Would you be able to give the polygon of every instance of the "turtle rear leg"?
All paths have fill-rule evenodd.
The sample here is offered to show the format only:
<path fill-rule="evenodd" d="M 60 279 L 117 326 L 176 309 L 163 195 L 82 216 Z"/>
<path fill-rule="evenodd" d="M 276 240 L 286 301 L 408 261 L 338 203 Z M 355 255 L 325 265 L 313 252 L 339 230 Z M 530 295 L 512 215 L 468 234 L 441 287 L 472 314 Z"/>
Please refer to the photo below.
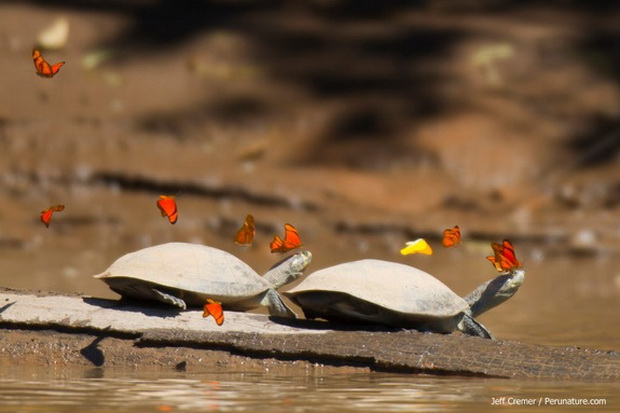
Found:
<path fill-rule="evenodd" d="M 154 288 L 151 290 L 154 294 L 154 298 L 162 302 L 173 305 L 182 309 L 182 310 L 186 310 L 187 307 L 185 301 L 177 297 L 167 293 L 165 293 Z"/>
<path fill-rule="evenodd" d="M 464 314 L 463 318 L 462 318 L 457 327 L 461 332 L 468 335 L 481 337 L 493 340 L 495 340 L 494 336 L 486 327 L 476 320 L 467 314 Z"/>

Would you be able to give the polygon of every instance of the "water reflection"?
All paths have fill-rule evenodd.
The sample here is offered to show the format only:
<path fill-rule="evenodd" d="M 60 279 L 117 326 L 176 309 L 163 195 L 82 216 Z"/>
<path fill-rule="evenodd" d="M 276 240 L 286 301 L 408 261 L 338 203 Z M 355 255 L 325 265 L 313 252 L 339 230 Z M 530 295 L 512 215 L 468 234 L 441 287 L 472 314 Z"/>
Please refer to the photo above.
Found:
<path fill-rule="evenodd" d="M 243 411 L 295 412 L 334 411 L 349 412 L 370 411 L 393 412 L 409 411 L 432 412 L 443 411 L 491 411 L 497 409 L 492 404 L 493 399 L 503 400 L 538 399 L 544 397 L 559 399 L 574 398 L 595 398 L 604 400 L 605 405 L 596 407 L 596 411 L 616 411 L 620 384 L 576 383 L 430 377 L 379 373 L 291 375 L 228 373 L 182 374 L 167 371 L 125 372 L 95 369 L 68 374 L 65 370 L 59 377 L 43 377 L 36 375 L 29 377 L 5 377 L 0 380 L 0 412 L 124 412 Z M 566 406 L 546 406 L 545 412 L 565 412 Z M 526 407 L 520 406 L 519 411 L 534 411 L 539 406 Z"/>

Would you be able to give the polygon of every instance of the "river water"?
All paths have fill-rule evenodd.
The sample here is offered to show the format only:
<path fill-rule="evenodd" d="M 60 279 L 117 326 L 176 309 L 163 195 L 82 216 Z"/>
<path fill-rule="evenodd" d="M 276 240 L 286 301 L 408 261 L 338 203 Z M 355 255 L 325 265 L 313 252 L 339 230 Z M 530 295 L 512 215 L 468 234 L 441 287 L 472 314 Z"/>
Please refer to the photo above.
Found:
<path fill-rule="evenodd" d="M 185 373 L 165 371 L 124 371 L 104 369 L 86 369 L 59 372 L 32 372 L 14 375 L 0 379 L 0 413 L 35 412 L 61 413 L 78 412 L 186 412 L 190 411 L 321 412 L 410 412 L 486 412 L 490 411 L 543 412 L 591 411 L 602 412 L 619 411 L 620 383 L 551 382 L 441 377 L 427 377 L 403 374 L 374 373 L 344 374 L 275 375 L 268 373 Z M 585 399 L 590 406 L 578 406 Z"/>
<path fill-rule="evenodd" d="M 378 372 L 356 373 L 325 373 L 318 369 L 294 376 L 267 371 L 262 372 L 226 371 L 182 372 L 158 369 L 122 369 L 105 367 L 93 369 L 56 369 L 49 366 L 17 366 L 0 374 L 0 412 L 133 412 L 232 411 L 305 412 L 326 411 L 354 412 L 365 411 L 475 412 L 506 411 L 524 412 L 620 411 L 620 382 L 604 383 L 565 381 L 511 380 L 411 375 Z M 555 254 L 532 247 L 518 248 L 519 258 L 526 262 L 527 275 L 523 288 L 509 301 L 479 318 L 498 338 L 547 345 L 587 347 L 608 350 L 620 350 L 620 330 L 617 318 L 620 308 L 620 257 L 612 254 L 593 254 L 579 257 Z M 65 255 L 50 245 L 42 256 L 21 250 L 3 250 L 0 261 L 7 273 L 27 275 L 2 279 L 3 285 L 26 288 L 33 285 L 49 290 L 82 291 L 99 296 L 114 297 L 99 281 L 84 276 L 102 271 L 121 251 L 114 249 L 101 256 L 87 249 Z M 409 262 L 435 275 L 462 296 L 495 273 L 489 263 L 479 257 L 478 246 L 473 244 L 454 251 L 437 251 L 434 257 L 401 257 L 384 253 L 375 257 Z M 315 253 L 314 269 L 360 257 L 360 252 L 334 248 L 328 256 Z M 264 256 L 247 253 L 243 258 L 257 268 Z M 593 405 L 577 406 L 585 400 Z"/>

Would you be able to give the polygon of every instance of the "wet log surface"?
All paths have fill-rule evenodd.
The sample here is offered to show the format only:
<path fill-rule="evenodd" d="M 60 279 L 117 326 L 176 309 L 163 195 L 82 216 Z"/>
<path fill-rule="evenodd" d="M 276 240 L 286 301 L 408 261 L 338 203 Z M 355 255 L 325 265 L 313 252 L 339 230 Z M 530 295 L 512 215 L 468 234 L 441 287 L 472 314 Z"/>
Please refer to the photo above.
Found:
<path fill-rule="evenodd" d="M 511 341 L 493 341 L 456 334 L 445 335 L 393 330 L 356 330 L 327 323 L 302 320 L 280 320 L 257 314 L 226 312 L 226 322 L 219 328 L 211 318 L 203 319 L 198 310 L 180 312 L 169 309 L 131 304 L 82 296 L 55 295 L 0 289 L 0 342 L 12 334 L 26 330 L 46 332 L 50 330 L 62 332 L 55 340 L 71 341 L 70 336 L 87 333 L 96 339 L 76 353 L 96 365 L 113 364 L 131 352 L 139 364 L 139 352 L 158 351 L 164 357 L 173 350 L 178 355 L 179 349 L 189 352 L 206 351 L 224 352 L 254 360 L 275 359 L 289 362 L 302 361 L 331 365 L 362 367 L 383 371 L 489 377 L 574 379 L 607 381 L 620 379 L 620 353 L 570 347 L 555 347 L 527 344 Z M 53 354 L 63 348 L 65 353 L 73 351 L 69 345 L 65 347 L 49 346 L 44 349 L 44 359 L 52 360 L 56 357 L 71 357 L 67 354 Z M 108 336 L 111 342 L 128 349 L 116 352 L 108 345 L 103 351 L 97 345 Z M 12 357 L 3 344 L 0 360 Z"/>

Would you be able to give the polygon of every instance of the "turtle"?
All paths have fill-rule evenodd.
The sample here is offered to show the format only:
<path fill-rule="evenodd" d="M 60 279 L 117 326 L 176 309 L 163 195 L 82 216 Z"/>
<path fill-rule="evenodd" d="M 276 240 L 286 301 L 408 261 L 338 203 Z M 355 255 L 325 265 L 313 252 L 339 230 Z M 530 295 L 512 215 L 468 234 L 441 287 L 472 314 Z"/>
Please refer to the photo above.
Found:
<path fill-rule="evenodd" d="M 459 330 L 466 334 L 493 339 L 494 335 L 474 318 L 496 306 L 514 295 L 523 282 L 525 273 L 522 268 L 514 269 L 482 284 L 466 297 L 462 298 L 433 276 L 419 269 L 405 264 L 373 259 L 366 259 L 341 264 L 319 270 L 309 275 L 300 284 L 283 294 L 300 306 L 308 319 L 321 318 L 331 321 L 378 324 L 441 333 L 448 333 Z"/>
<path fill-rule="evenodd" d="M 205 245 L 178 242 L 173 242 L 146 248 L 126 254 L 118 259 L 107 269 L 94 277 L 102 280 L 114 291 L 124 297 L 163 302 L 184 310 L 188 307 L 202 307 L 210 299 L 221 302 L 224 309 L 242 311 L 253 309 L 262 305 L 268 308 L 270 315 L 282 317 L 296 317 L 295 313 L 286 305 L 276 290 L 283 285 L 299 278 L 311 261 L 312 255 L 309 251 L 298 252 L 278 262 L 262 277 L 243 261 L 228 252 Z"/>

